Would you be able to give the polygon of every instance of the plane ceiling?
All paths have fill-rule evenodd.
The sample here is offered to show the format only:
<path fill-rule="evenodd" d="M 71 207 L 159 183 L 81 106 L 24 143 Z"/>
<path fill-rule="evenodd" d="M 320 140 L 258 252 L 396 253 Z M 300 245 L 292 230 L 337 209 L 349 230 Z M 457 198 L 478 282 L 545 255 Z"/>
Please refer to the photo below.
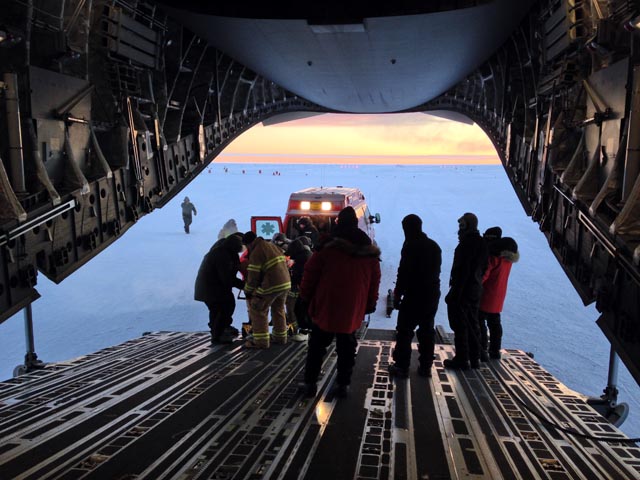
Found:
<path fill-rule="evenodd" d="M 314 23 L 305 19 L 246 18 L 230 17 L 166 7 L 171 16 L 217 48 L 259 74 L 299 96 L 335 111 L 357 113 L 379 113 L 396 112 L 414 108 L 438 96 L 455 85 L 490 57 L 507 39 L 528 11 L 533 1 L 496 0 L 489 2 L 462 2 L 477 4 L 470 7 L 430 13 L 364 18 L 353 23 Z"/>

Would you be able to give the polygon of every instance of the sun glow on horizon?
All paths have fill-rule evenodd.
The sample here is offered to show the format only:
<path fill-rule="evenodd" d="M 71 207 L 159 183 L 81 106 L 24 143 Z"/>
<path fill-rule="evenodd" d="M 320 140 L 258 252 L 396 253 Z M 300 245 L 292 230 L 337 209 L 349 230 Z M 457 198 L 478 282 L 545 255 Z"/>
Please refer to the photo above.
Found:
<path fill-rule="evenodd" d="M 224 150 L 219 159 L 230 163 L 353 163 L 382 164 L 499 164 L 498 154 L 487 136 L 477 125 L 470 125 L 419 113 L 406 114 L 363 115 L 349 114 L 324 114 L 267 126 L 258 124 L 238 137 Z"/>

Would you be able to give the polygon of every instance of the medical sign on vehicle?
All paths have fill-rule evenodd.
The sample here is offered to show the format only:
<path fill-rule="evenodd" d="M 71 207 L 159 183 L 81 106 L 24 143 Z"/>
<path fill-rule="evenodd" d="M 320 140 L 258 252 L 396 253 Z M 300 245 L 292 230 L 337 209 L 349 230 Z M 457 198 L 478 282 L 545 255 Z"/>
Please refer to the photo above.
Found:
<path fill-rule="evenodd" d="M 267 239 L 271 239 L 274 234 L 282 232 L 282 222 L 280 217 L 269 216 L 271 217 L 251 217 L 251 228 L 257 235 Z"/>

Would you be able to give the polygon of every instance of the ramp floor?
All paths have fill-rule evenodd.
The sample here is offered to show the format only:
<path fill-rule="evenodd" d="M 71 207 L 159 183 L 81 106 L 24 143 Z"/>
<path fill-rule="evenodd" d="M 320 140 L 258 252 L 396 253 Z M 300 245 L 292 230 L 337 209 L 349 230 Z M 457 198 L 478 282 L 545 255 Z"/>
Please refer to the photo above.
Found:
<path fill-rule="evenodd" d="M 328 354 L 316 398 L 306 399 L 299 392 L 306 351 L 306 344 L 273 345 L 269 350 L 246 350 L 239 341 L 229 346 L 210 347 L 208 333 L 158 332 L 67 362 L 48 365 L 43 369 L 0 383 L 0 479 L 337 479 L 626 479 L 640 478 L 640 448 L 593 411 L 582 396 L 568 389 L 521 351 L 505 350 L 502 360 L 483 363 L 480 369 L 463 372 L 444 370 L 441 360 L 453 356 L 453 346 L 438 344 L 432 378 L 422 378 L 413 370 L 408 380 L 393 379 L 387 372 L 393 343 L 388 332 L 370 330 L 360 342 L 351 391 L 346 399 L 333 398 L 331 391 L 335 376 L 335 352 Z"/>

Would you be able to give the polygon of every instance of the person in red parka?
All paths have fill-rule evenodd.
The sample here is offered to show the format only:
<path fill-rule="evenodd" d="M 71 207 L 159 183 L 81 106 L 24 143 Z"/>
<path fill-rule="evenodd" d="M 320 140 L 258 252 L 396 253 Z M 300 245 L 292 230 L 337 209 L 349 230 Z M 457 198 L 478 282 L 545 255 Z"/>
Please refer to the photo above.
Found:
<path fill-rule="evenodd" d="M 483 293 L 480 301 L 479 312 L 481 344 L 481 360 L 486 361 L 490 359 L 500 359 L 501 340 L 503 332 L 501 322 L 501 315 L 507 290 L 507 286 L 512 264 L 519 260 L 518 246 L 514 239 L 508 237 L 488 239 L 489 257 L 488 266 L 483 277 Z M 486 239 L 490 229 L 484 235 Z"/>
<path fill-rule="evenodd" d="M 337 385 L 334 391 L 335 397 L 343 397 L 347 394 L 355 359 L 357 343 L 355 333 L 360 327 L 366 314 L 375 312 L 381 275 L 380 264 L 380 251 L 371 241 L 367 234 L 358 228 L 358 222 L 355 210 L 351 207 L 346 207 L 339 213 L 337 223 L 331 237 L 324 245 L 322 249 L 314 253 L 306 263 L 300 289 L 300 297 L 308 306 L 308 311 L 313 323 L 309 341 L 304 380 L 305 384 L 304 392 L 307 397 L 315 396 L 317 389 L 316 385 L 327 348 L 336 336 L 337 364 Z"/>

